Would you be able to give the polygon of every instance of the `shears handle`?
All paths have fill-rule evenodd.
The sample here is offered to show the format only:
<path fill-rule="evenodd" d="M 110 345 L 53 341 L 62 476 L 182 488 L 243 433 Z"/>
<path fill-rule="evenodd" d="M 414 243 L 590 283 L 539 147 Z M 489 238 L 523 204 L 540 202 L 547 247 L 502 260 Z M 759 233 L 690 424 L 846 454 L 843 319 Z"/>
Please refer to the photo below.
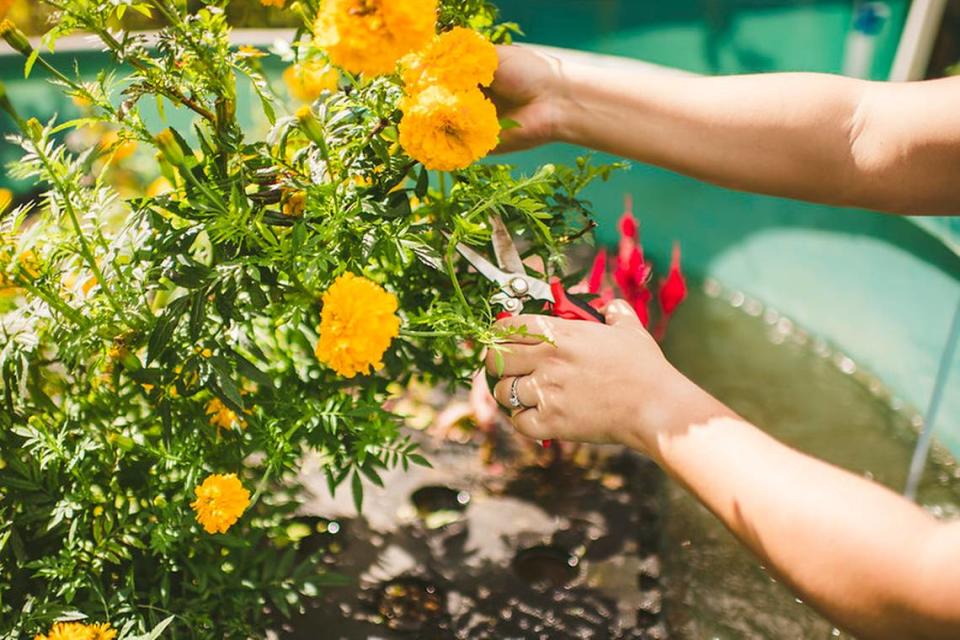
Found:
<path fill-rule="evenodd" d="M 605 323 L 605 319 L 603 315 L 587 303 L 568 295 L 560 279 L 555 278 L 550 281 L 551 292 L 555 301 L 551 306 L 551 311 L 554 316 L 570 320 L 581 320 L 594 322 Z"/>

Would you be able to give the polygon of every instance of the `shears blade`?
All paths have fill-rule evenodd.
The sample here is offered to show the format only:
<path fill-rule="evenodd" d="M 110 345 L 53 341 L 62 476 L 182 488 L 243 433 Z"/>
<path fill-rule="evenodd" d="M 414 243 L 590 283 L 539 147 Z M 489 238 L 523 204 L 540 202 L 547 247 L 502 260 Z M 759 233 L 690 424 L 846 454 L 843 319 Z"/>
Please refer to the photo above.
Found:
<path fill-rule="evenodd" d="M 550 285 L 543 281 L 528 275 L 523 271 L 516 273 L 510 273 L 503 270 L 494 265 L 481 254 L 463 243 L 457 243 L 456 249 L 480 274 L 499 285 L 502 292 L 511 298 L 520 299 L 527 297 L 553 303 L 554 299 Z"/>
<path fill-rule="evenodd" d="M 495 213 L 489 216 L 492 233 L 492 243 L 495 256 L 500 268 L 509 273 L 522 274 L 526 272 L 522 259 L 510 232 L 502 220 L 499 214 Z"/>

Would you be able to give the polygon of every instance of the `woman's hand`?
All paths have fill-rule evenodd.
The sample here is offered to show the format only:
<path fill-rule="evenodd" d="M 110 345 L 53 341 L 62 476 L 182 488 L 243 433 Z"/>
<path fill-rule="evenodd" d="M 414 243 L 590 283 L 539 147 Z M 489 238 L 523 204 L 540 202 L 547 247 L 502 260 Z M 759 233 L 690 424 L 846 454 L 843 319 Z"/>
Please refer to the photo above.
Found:
<path fill-rule="evenodd" d="M 486 358 L 487 371 L 500 379 L 493 392 L 500 404 L 509 408 L 512 385 L 517 378 L 517 395 L 521 403 L 529 408 L 512 412 L 512 421 L 520 432 L 532 438 L 588 442 L 625 444 L 653 456 L 659 447 L 656 443 L 659 433 L 672 425 L 671 415 L 677 406 L 684 406 L 682 396 L 694 387 L 666 361 L 658 346 L 627 303 L 614 300 L 605 311 L 607 324 L 567 320 L 543 316 L 520 316 L 499 321 L 503 327 L 526 327 L 527 335 L 514 337 L 498 349 L 491 349 Z"/>
<path fill-rule="evenodd" d="M 502 131 L 500 147 L 496 151 L 503 152 L 522 150 L 550 142 L 556 139 L 560 119 L 563 114 L 561 104 L 561 93 L 562 64 L 560 60 L 527 47 L 515 46 L 497 46 L 500 63 L 489 95 L 497 106 L 500 117 L 516 121 L 521 126 Z"/>

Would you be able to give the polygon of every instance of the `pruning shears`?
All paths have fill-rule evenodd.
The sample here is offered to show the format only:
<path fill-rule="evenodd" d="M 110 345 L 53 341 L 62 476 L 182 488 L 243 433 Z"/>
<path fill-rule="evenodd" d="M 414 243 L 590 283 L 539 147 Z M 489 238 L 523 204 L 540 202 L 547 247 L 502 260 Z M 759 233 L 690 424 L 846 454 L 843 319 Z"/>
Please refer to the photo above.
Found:
<path fill-rule="evenodd" d="M 605 323 L 604 317 L 588 304 L 568 294 L 559 278 L 551 278 L 549 283 L 527 274 L 522 258 L 510 233 L 499 215 L 493 214 L 490 218 L 493 248 L 497 265 L 492 263 L 480 253 L 463 243 L 458 243 L 455 248 L 480 274 L 499 285 L 500 290 L 490 298 L 490 302 L 503 308 L 496 318 L 501 319 L 519 314 L 523 308 L 526 299 L 541 300 L 548 304 L 550 312 L 555 316 L 567 319 Z M 552 447 L 552 440 L 543 440 L 540 445 L 547 448 Z"/>
<path fill-rule="evenodd" d="M 503 308 L 498 318 L 517 315 L 521 312 L 526 299 L 541 300 L 548 304 L 551 314 L 560 318 L 605 323 L 604 317 L 587 303 L 568 294 L 559 278 L 551 278 L 549 283 L 528 275 L 514 240 L 499 215 L 493 214 L 490 218 L 493 248 L 497 265 L 492 263 L 480 253 L 463 243 L 458 243 L 455 248 L 480 274 L 499 285 L 500 289 L 489 301 Z"/>

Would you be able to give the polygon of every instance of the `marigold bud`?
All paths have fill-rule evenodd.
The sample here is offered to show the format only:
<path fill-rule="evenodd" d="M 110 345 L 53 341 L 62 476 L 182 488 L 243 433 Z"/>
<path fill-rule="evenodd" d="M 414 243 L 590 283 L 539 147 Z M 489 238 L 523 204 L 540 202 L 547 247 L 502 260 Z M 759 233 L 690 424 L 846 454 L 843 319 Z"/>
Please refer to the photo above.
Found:
<path fill-rule="evenodd" d="M 296 116 L 300 122 L 301 128 L 309 139 L 315 143 L 322 146 L 324 145 L 324 134 L 322 126 L 313 113 L 310 107 L 305 105 L 299 108 L 296 112 Z"/>
<path fill-rule="evenodd" d="M 186 160 L 184 152 L 173 133 L 170 129 L 166 129 L 155 135 L 155 143 L 165 159 L 171 164 L 178 167 L 183 166 Z"/>
<path fill-rule="evenodd" d="M 23 55 L 27 56 L 32 55 L 33 49 L 26 36 L 10 19 L 4 19 L 0 24 L 0 37 L 7 42 L 9 46 Z"/>

